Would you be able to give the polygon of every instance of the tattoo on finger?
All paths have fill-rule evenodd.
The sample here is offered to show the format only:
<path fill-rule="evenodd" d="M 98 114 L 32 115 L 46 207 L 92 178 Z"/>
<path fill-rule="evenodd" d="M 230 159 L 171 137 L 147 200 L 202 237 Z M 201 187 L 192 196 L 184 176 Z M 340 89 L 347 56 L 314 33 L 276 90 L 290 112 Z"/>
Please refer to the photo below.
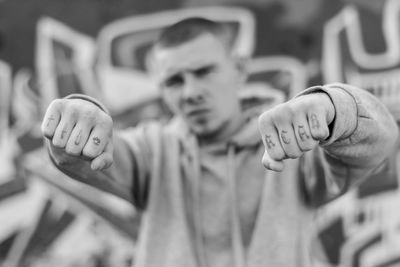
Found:
<path fill-rule="evenodd" d="M 317 118 L 316 114 L 312 113 L 314 114 L 311 114 L 310 118 L 311 122 L 311 128 L 316 129 L 318 129 L 320 126 L 319 120 Z"/>
<path fill-rule="evenodd" d="M 59 138 L 64 139 L 64 138 L 67 133 L 67 129 L 66 131 L 67 127 L 67 126 L 62 130 L 61 135 L 61 137 Z"/>
<path fill-rule="evenodd" d="M 285 144 L 289 144 L 291 143 L 291 139 L 287 137 L 287 134 L 288 132 L 284 130 L 281 131 L 281 136 L 282 140 Z"/>
<path fill-rule="evenodd" d="M 82 130 L 80 130 L 74 141 L 74 144 L 78 146 L 80 144 L 82 136 Z"/>
<path fill-rule="evenodd" d="M 301 141 L 305 141 L 305 140 L 310 138 L 310 137 L 305 130 L 304 126 L 302 125 L 298 125 L 298 134 L 301 140 Z"/>
<path fill-rule="evenodd" d="M 101 141 L 100 138 L 96 137 L 92 137 L 94 138 L 92 139 L 94 144 L 97 146 L 100 145 Z"/>
<path fill-rule="evenodd" d="M 272 140 L 271 135 L 266 134 L 265 137 L 265 142 L 268 148 L 270 149 L 275 146 L 275 144 Z"/>
<path fill-rule="evenodd" d="M 55 121 L 55 119 L 52 115 L 48 118 L 46 126 L 47 128 L 54 119 Z"/>

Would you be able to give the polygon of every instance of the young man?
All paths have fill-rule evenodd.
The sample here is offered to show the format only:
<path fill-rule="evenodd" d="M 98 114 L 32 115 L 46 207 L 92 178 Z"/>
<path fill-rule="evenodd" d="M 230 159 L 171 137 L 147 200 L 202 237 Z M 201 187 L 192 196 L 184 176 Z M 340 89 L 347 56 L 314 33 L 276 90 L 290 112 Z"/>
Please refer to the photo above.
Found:
<path fill-rule="evenodd" d="M 53 101 L 46 112 L 42 126 L 43 133 L 49 140 L 50 156 L 58 168 L 76 179 L 118 195 L 130 201 L 145 213 L 138 243 L 139 249 L 135 266 L 211 266 L 272 266 L 277 267 L 308 266 L 310 229 L 313 211 L 307 203 L 321 204 L 345 192 L 348 187 L 381 167 L 393 148 L 397 137 L 397 126 L 385 107 L 375 98 L 363 90 L 342 84 L 319 86 L 308 89 L 295 98 L 266 112 L 259 118 L 250 117 L 242 111 L 237 94 L 247 80 L 243 63 L 231 54 L 229 42 L 223 26 L 197 17 L 179 22 L 166 29 L 154 45 L 149 60 L 150 71 L 160 87 L 164 99 L 175 115 L 168 125 L 150 123 L 120 132 L 113 132 L 112 119 L 99 102 L 86 96 L 76 95 Z"/>

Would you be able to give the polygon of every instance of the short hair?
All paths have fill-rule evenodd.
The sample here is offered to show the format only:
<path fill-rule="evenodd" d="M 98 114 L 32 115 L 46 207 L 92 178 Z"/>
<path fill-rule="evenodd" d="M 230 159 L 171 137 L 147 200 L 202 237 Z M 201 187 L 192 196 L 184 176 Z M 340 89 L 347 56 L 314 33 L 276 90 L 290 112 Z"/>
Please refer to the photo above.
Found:
<path fill-rule="evenodd" d="M 204 34 L 211 34 L 217 37 L 227 48 L 229 51 L 232 47 L 234 37 L 231 29 L 224 23 L 215 21 L 200 17 L 190 17 L 192 18 L 187 18 L 180 21 L 167 27 L 162 30 L 160 34 L 154 43 L 155 46 L 160 47 L 167 48 L 177 46 L 190 41 Z"/>

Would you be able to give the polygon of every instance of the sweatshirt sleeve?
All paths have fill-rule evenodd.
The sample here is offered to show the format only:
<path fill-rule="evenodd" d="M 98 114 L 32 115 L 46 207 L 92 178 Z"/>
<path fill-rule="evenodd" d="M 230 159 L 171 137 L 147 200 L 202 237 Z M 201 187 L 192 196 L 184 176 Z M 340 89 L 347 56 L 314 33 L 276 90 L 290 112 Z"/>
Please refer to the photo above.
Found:
<path fill-rule="evenodd" d="M 372 174 L 381 171 L 385 166 L 397 147 L 398 133 L 398 127 L 393 117 L 385 106 L 373 95 L 362 89 L 346 84 L 335 83 L 322 86 L 312 87 L 300 93 L 299 95 L 322 92 L 328 94 L 335 108 L 335 118 L 330 127 L 330 135 L 327 139 L 320 143 L 320 147 L 305 157 L 305 164 L 303 181 L 306 187 L 306 191 L 310 193 L 310 188 L 314 187 L 314 197 L 320 200 L 316 202 L 325 202 L 338 196 L 348 190 L 349 187 L 359 183 Z"/>

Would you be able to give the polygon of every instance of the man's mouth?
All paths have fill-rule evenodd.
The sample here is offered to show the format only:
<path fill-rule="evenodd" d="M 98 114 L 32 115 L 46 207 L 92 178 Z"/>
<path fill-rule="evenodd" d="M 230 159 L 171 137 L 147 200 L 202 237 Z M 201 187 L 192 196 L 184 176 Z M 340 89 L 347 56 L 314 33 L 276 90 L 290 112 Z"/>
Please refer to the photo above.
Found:
<path fill-rule="evenodd" d="M 196 117 L 203 116 L 209 113 L 211 111 L 208 109 L 192 109 L 194 110 L 190 110 L 186 112 L 186 116 L 189 117 Z"/>

